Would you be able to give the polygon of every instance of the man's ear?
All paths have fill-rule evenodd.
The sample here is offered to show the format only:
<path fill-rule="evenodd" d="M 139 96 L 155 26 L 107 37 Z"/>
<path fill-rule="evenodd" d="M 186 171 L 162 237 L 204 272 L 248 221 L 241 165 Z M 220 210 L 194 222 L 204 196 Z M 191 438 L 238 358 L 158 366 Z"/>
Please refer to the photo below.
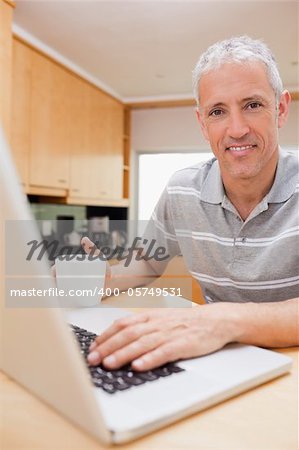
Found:
<path fill-rule="evenodd" d="M 278 128 L 281 128 L 285 123 L 287 119 L 288 115 L 289 105 L 291 101 L 291 97 L 290 93 L 286 90 L 284 90 L 281 95 L 278 106 Z"/>
<path fill-rule="evenodd" d="M 206 125 L 204 121 L 201 113 L 198 107 L 196 109 L 196 113 L 197 119 L 200 125 L 201 129 L 201 131 L 206 141 L 209 142 L 209 137 L 207 132 Z"/>

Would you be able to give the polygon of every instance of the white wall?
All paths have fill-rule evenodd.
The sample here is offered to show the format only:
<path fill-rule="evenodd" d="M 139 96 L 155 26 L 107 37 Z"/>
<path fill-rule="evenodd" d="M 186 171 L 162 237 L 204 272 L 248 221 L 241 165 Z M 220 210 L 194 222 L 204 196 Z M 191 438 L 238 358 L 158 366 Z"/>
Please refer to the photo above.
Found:
<path fill-rule="evenodd" d="M 295 101 L 291 103 L 287 124 L 286 122 L 285 126 L 280 130 L 280 144 L 283 148 L 285 146 L 288 147 L 293 147 L 298 149 L 299 145 L 299 101 Z"/>
<path fill-rule="evenodd" d="M 175 108 L 157 108 L 142 110 L 136 110 L 132 112 L 132 147 L 134 151 L 151 151 L 184 150 L 197 150 L 201 148 L 207 148 L 207 144 L 202 138 L 199 125 L 196 118 L 195 107 L 177 107 Z"/>
<path fill-rule="evenodd" d="M 197 121 L 194 107 L 177 107 L 175 108 L 156 108 L 141 110 L 136 110 L 132 112 L 132 118 L 131 141 L 132 145 L 131 162 L 131 179 L 130 181 L 131 191 L 130 195 L 131 199 L 130 218 L 135 220 L 137 207 L 136 203 L 137 171 L 137 152 L 187 151 L 206 151 L 209 147 L 208 143 L 204 140 L 201 134 L 200 127 Z M 291 104 L 288 121 L 284 127 L 280 132 L 280 143 L 283 148 L 284 146 L 298 148 L 299 144 L 299 138 L 298 134 L 299 124 L 299 102 L 297 101 Z"/>

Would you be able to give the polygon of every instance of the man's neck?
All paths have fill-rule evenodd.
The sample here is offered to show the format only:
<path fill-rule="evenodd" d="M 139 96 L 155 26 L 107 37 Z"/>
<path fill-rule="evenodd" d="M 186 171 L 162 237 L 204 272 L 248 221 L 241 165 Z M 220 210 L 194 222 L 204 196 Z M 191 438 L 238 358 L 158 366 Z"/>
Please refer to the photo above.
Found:
<path fill-rule="evenodd" d="M 237 210 L 241 218 L 245 221 L 254 209 L 269 192 L 273 184 L 275 176 L 277 163 L 276 163 L 268 174 L 260 173 L 255 178 L 245 179 L 223 179 L 226 195 Z"/>

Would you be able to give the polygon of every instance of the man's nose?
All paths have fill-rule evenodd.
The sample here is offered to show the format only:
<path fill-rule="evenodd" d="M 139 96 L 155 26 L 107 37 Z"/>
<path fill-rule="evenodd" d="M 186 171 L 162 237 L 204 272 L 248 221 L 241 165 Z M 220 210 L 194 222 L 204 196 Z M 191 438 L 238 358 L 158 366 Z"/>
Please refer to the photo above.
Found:
<path fill-rule="evenodd" d="M 228 125 L 228 130 L 227 130 L 230 137 L 235 139 L 239 139 L 245 136 L 250 131 L 248 123 L 242 112 L 236 112 L 230 113 Z"/>

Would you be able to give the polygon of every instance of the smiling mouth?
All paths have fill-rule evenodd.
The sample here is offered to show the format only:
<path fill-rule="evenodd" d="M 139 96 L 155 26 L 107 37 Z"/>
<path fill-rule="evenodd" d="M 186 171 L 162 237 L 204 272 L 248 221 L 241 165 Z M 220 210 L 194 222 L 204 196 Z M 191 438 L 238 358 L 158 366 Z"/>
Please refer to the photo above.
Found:
<path fill-rule="evenodd" d="M 226 148 L 226 150 L 232 151 L 239 152 L 251 149 L 256 147 L 256 145 L 245 145 L 243 146 L 231 146 Z"/>

